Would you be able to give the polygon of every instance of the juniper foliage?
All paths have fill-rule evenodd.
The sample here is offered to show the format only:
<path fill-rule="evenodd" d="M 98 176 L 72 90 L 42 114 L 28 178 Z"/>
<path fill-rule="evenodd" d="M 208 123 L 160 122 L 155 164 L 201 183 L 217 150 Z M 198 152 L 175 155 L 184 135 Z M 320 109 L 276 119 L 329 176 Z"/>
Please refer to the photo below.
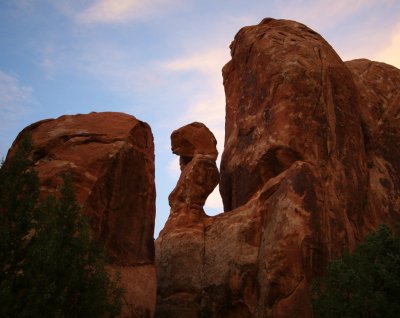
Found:
<path fill-rule="evenodd" d="M 381 225 L 377 231 L 367 236 L 364 242 L 360 243 L 352 254 L 345 252 L 342 257 L 332 261 L 329 265 L 327 276 L 313 282 L 311 289 L 313 309 L 317 317 L 326 317 L 345 318 L 356 317 L 371 318 L 376 317 L 395 318 L 399 317 L 400 309 L 400 230 L 398 226 L 394 232 L 387 225 Z"/>
<path fill-rule="evenodd" d="M 114 317 L 120 312 L 123 291 L 119 286 L 119 278 L 109 276 L 105 269 L 106 259 L 103 248 L 91 239 L 88 219 L 80 213 L 80 208 L 76 201 L 71 179 L 65 176 L 63 185 L 59 190 L 59 198 L 50 196 L 39 204 L 39 181 L 36 171 L 30 168 L 29 154 L 31 150 L 30 138 L 24 138 L 14 156 L 0 166 L 0 317 Z"/>

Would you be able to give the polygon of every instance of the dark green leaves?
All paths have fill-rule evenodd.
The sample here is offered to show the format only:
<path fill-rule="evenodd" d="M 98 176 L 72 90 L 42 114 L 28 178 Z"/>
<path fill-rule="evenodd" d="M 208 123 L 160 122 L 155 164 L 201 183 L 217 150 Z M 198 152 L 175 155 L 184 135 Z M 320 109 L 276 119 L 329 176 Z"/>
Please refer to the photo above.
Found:
<path fill-rule="evenodd" d="M 91 239 L 88 221 L 80 212 L 79 206 L 76 202 L 71 180 L 64 177 L 64 184 L 60 189 L 60 199 L 51 196 L 38 205 L 39 183 L 35 170 L 29 170 L 30 164 L 28 158 L 30 147 L 29 138 L 25 138 L 14 157 L 2 165 L 0 171 L 0 317 L 94 317 L 115 316 L 120 312 L 122 291 L 117 285 L 118 281 L 111 279 L 105 270 L 106 263 L 103 249 Z"/>
<path fill-rule="evenodd" d="M 353 254 L 345 252 L 342 257 L 335 260 L 329 264 L 327 277 L 314 281 L 312 285 L 313 307 L 317 317 L 383 317 L 388 318 L 399 317 L 400 309 L 400 233 L 398 229 L 394 234 L 386 225 L 381 225 L 378 231 L 367 236 L 364 242 L 358 245 Z"/>

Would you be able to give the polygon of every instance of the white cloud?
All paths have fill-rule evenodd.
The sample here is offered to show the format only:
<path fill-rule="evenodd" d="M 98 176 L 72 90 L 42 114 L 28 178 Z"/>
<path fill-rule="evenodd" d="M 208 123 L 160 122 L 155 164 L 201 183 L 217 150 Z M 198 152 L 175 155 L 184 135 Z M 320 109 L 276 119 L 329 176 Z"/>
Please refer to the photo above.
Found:
<path fill-rule="evenodd" d="M 15 132 L 13 131 L 14 125 L 18 123 L 23 117 L 25 117 L 30 110 L 29 106 L 32 102 L 32 88 L 21 84 L 17 76 L 8 74 L 0 70 L 0 116 L 1 120 L 0 131 L 0 156 L 2 156 L 6 153 L 8 146 L 8 140 L 14 137 Z"/>
<path fill-rule="evenodd" d="M 206 203 L 205 204 L 205 209 L 209 209 L 212 210 L 211 212 L 215 212 L 211 214 L 210 211 L 206 211 L 208 215 L 215 215 L 215 214 L 223 212 L 223 205 L 221 196 L 219 192 L 219 186 L 217 186 L 207 199 Z"/>
<path fill-rule="evenodd" d="M 222 82 L 222 76 L 221 71 L 222 67 L 230 58 L 228 49 L 213 48 L 207 51 L 198 53 L 183 57 L 164 63 L 165 70 L 172 72 L 192 72 L 192 79 L 186 84 L 196 88 L 195 92 L 190 103 L 187 107 L 186 111 L 177 119 L 176 127 L 195 121 L 203 122 L 213 132 L 217 139 L 219 152 L 223 150 L 225 115 L 225 97 Z"/>
<path fill-rule="evenodd" d="M 229 48 L 212 48 L 207 51 L 193 54 L 190 56 L 181 57 L 171 61 L 164 63 L 164 67 L 169 70 L 174 71 L 195 71 L 201 73 L 215 76 L 216 73 L 220 73 L 222 66 L 230 59 L 229 54 Z"/>
<path fill-rule="evenodd" d="M 150 1 L 138 0 L 96 0 L 96 1 L 77 15 L 77 20 L 82 23 L 86 24 L 105 23 L 118 23 L 150 17 L 178 7 L 182 5 L 183 1 L 177 0 L 154 0 Z"/>
<path fill-rule="evenodd" d="M 6 73 L 0 70 L 0 113 L 2 118 L 9 118 L 9 119 L 17 117 L 26 111 L 26 105 L 31 101 L 32 97 L 32 88 L 30 87 L 21 85 L 17 77 Z M 6 123 L 5 120 L 2 124 Z"/>
<path fill-rule="evenodd" d="M 390 44 L 386 47 L 379 51 L 376 55 L 375 59 L 392 65 L 398 67 L 396 68 L 400 68 L 400 23 L 394 30 L 391 40 Z"/>
<path fill-rule="evenodd" d="M 293 1 L 286 3 L 286 1 L 282 11 L 287 18 L 297 20 L 304 23 L 309 24 L 309 26 L 315 28 L 333 27 L 342 21 L 354 15 L 362 10 L 366 9 L 375 5 L 382 6 L 394 3 L 394 0 L 355 0 L 351 1 L 345 0 L 325 1 L 317 0 L 300 0 L 298 1 Z"/>
<path fill-rule="evenodd" d="M 177 181 L 179 178 L 181 171 L 180 172 L 179 156 L 175 156 L 173 160 L 172 159 L 168 165 L 168 171 L 171 177 Z"/>
<path fill-rule="evenodd" d="M 223 91 L 222 84 L 219 88 L 218 86 L 214 89 L 210 89 L 210 91 L 201 93 L 200 95 L 194 97 L 192 103 L 188 107 L 187 111 L 179 119 L 179 121 L 187 123 L 195 121 L 203 122 L 211 127 L 218 127 L 224 124 L 225 114 L 225 97 Z"/>

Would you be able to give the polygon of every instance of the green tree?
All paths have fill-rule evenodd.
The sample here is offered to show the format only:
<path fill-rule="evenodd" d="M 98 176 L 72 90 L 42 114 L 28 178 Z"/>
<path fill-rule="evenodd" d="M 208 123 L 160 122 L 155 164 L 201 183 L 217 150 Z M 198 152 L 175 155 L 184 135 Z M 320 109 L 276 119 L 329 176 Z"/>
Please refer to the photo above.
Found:
<path fill-rule="evenodd" d="M 373 317 L 398 318 L 400 314 L 400 233 L 399 226 L 393 233 L 387 225 L 381 225 L 378 231 L 367 236 L 364 242 L 360 243 L 352 254 L 345 252 L 342 257 L 332 261 L 328 267 L 327 276 L 313 282 L 311 289 L 313 309 L 317 317 L 358 317 L 366 318 Z"/>
<path fill-rule="evenodd" d="M 2 163 L 0 171 L 0 270 L 0 307 L 0 316 L 5 317 L 9 316 L 7 312 L 18 304 L 14 299 L 19 296 L 17 292 L 24 285 L 23 272 L 25 257 L 29 248 L 27 240 L 28 235 L 33 227 L 33 213 L 39 193 L 38 192 L 39 183 L 37 176 L 33 171 L 27 170 L 29 163 L 27 159 L 31 146 L 29 138 L 25 138 L 21 143 L 13 159 L 6 163 Z"/>
<path fill-rule="evenodd" d="M 3 164 L 0 169 L 0 311 L 0 317 L 93 317 L 116 316 L 120 311 L 121 305 L 122 289 L 118 287 L 118 278 L 111 278 L 105 270 L 106 262 L 103 250 L 91 239 L 88 221 L 81 213 L 74 194 L 70 178 L 64 178 L 64 184 L 61 188 L 59 199 L 51 196 L 38 204 L 39 190 L 39 182 L 36 172 L 28 168 L 31 162 L 27 159 L 31 149 L 29 138 L 25 138 L 12 159 Z"/>

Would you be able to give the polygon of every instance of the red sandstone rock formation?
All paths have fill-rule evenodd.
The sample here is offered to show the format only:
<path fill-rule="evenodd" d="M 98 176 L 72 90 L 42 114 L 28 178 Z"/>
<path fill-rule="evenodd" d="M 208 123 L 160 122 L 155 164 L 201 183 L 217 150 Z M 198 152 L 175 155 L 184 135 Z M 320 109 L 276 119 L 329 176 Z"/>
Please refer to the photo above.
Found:
<path fill-rule="evenodd" d="M 192 123 L 174 131 L 171 136 L 172 150 L 175 154 L 180 155 L 181 175 L 175 188 L 169 196 L 169 202 L 171 210 L 167 223 L 156 241 L 158 248 L 158 254 L 156 255 L 158 292 L 157 299 L 157 317 L 198 317 L 201 298 L 204 256 L 204 237 L 205 227 L 204 220 L 206 216 L 203 209 L 206 199 L 219 182 L 219 173 L 215 162 L 217 158 L 216 139 L 206 126 L 200 123 Z"/>
<path fill-rule="evenodd" d="M 153 138 L 150 127 L 132 116 L 120 113 L 91 113 L 87 115 L 63 116 L 57 119 L 44 120 L 31 125 L 24 129 L 17 138 L 8 154 L 12 154 L 23 134 L 28 133 L 32 136 L 33 146 L 32 158 L 40 179 L 42 196 L 53 193 L 62 181 L 62 175 L 68 173 L 72 178 L 78 201 L 82 207 L 82 212 L 89 216 L 94 237 L 107 243 L 107 251 L 111 261 L 111 271 L 117 270 L 121 271 L 121 281 L 126 291 L 122 317 L 150 317 L 154 312 L 156 292 L 156 282 L 154 262 L 154 249 L 153 238 L 155 215 L 154 154 Z"/>
<path fill-rule="evenodd" d="M 400 203 L 400 119 L 400 70 L 390 65 L 362 59 L 345 62 L 352 73 L 360 95 L 360 104 L 365 147 L 367 153 L 369 177 L 367 203 L 368 207 L 363 218 L 368 224 L 389 223 L 394 219 L 398 219 Z"/>
<path fill-rule="evenodd" d="M 216 148 L 217 141 L 214 136 L 204 124 L 195 122 L 174 131 L 171 135 L 171 146 L 173 154 L 179 155 L 181 160 L 183 160 L 182 164 L 184 165 L 191 160 L 194 156 L 199 155 L 204 157 L 209 158 L 215 161 L 218 156 L 218 152 Z"/>
<path fill-rule="evenodd" d="M 160 317 L 312 317 L 309 301 L 308 286 L 311 278 L 324 273 L 328 261 L 347 248 L 352 249 L 368 232 L 384 222 L 391 224 L 399 221 L 400 155 L 399 151 L 400 71 L 393 67 L 379 63 L 361 60 L 344 63 L 331 47 L 321 36 L 300 23 L 283 20 L 265 19 L 258 25 L 241 29 L 231 46 L 232 59 L 223 69 L 226 98 L 226 125 L 225 148 L 222 156 L 220 190 L 226 212 L 214 217 L 208 217 L 198 208 L 196 213 L 187 213 L 188 208 L 172 209 L 170 217 L 156 244 L 156 261 L 158 268 L 158 302 L 156 315 Z M 184 185 L 190 188 L 197 178 L 189 176 L 185 166 L 174 192 Z M 193 197 L 196 191 L 185 191 L 178 201 L 173 193 L 171 207 Z"/>

